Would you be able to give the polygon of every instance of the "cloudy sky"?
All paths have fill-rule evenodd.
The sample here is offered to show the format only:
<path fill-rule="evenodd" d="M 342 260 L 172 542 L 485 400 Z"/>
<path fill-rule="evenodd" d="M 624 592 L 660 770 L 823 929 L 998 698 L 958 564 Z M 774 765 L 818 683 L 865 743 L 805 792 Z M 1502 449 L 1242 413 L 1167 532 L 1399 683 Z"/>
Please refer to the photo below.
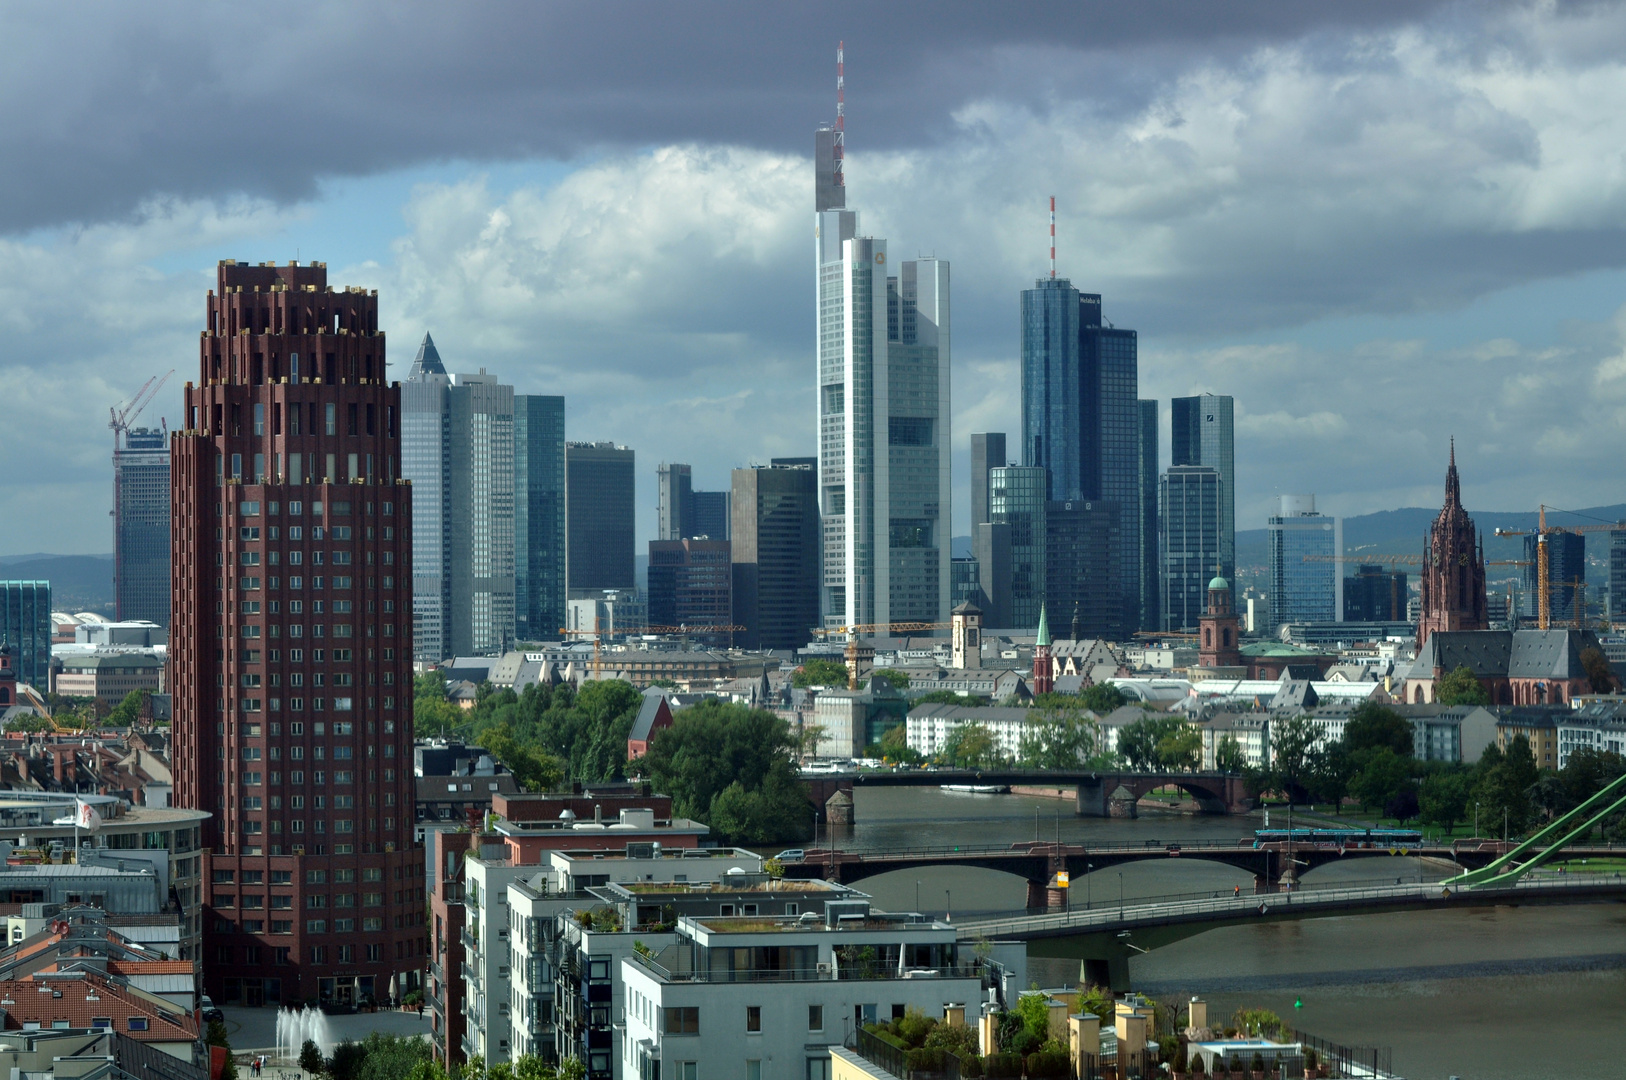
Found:
<path fill-rule="evenodd" d="M 1455 433 L 1469 507 L 1504 510 L 1626 502 L 1616 466 L 1626 447 L 1626 13 L 1622 4 L 1224 3 L 932 5 L 704 3 L 352 3 L 0 6 L 0 404 L 0 553 L 110 551 L 109 409 L 156 373 L 177 372 L 146 418 L 176 421 L 216 260 L 326 260 L 333 282 L 377 287 L 398 377 L 427 329 L 451 368 L 495 371 L 522 391 L 565 394 L 570 438 L 621 440 L 638 450 L 644 533 L 652 532 L 656 462 L 691 461 L 698 487 L 723 487 L 733 466 L 813 450 L 812 130 L 833 116 L 835 42 L 846 39 L 849 203 L 896 254 L 936 253 L 954 266 L 955 533 L 965 533 L 968 433 L 1017 428 L 1017 293 L 1045 268 L 1046 196 L 1058 197 L 1060 270 L 1104 299 L 1108 319 L 1140 331 L 1141 396 L 1226 392 L 1237 398 L 1238 526 L 1259 527 L 1277 493 L 1311 491 L 1335 514 L 1438 503 L 1448 436 Z"/>

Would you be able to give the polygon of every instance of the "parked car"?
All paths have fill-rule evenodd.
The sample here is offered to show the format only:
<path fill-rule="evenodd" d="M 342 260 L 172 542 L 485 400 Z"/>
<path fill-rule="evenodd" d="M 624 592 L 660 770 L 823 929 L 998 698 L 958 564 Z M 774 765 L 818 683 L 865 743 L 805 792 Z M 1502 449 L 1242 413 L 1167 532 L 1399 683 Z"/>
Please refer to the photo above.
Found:
<path fill-rule="evenodd" d="M 200 1000 L 201 1019 L 206 1023 L 214 1021 L 224 1021 L 224 1014 L 212 1001 L 208 995 L 203 995 Z"/>
<path fill-rule="evenodd" d="M 780 852 L 775 858 L 781 862 L 799 862 L 805 859 L 805 849 L 787 849 Z"/>

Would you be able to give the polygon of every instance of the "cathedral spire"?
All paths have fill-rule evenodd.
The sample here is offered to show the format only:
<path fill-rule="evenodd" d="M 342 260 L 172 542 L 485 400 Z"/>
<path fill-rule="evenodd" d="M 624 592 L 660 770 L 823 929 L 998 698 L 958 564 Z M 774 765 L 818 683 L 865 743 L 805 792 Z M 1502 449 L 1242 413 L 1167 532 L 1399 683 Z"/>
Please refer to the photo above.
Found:
<path fill-rule="evenodd" d="M 1450 453 L 1448 471 L 1446 481 L 1446 492 L 1445 503 L 1446 507 L 1460 506 L 1460 483 L 1454 456 L 1454 435 L 1450 441 Z"/>

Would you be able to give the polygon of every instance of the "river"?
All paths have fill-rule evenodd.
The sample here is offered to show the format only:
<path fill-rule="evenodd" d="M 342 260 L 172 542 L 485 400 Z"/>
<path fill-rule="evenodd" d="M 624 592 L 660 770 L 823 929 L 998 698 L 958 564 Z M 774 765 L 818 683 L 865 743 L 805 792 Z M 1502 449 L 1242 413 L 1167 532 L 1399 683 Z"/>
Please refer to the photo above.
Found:
<path fill-rule="evenodd" d="M 1197 992 L 1211 1002 L 1210 1015 L 1227 1016 L 1244 1005 L 1270 1008 L 1308 1032 L 1348 1044 L 1391 1046 L 1396 1072 L 1415 1080 L 1525 1080 L 1626 1075 L 1626 904 L 1607 903 L 1561 907 L 1499 907 L 1435 913 L 1396 913 L 1316 919 L 1214 930 L 1130 960 L 1134 987 L 1173 1001 Z M 1147 809 L 1134 821 L 1073 817 L 1071 802 L 1012 795 L 978 797 L 922 788 L 858 788 L 855 793 L 856 826 L 836 845 L 857 850 L 1002 845 L 1035 838 L 1090 843 L 1240 838 L 1261 825 L 1256 817 L 1199 817 Z M 881 907 L 966 917 L 1019 910 L 1025 902 L 1025 882 L 993 870 L 937 868 L 878 875 L 859 884 Z M 1251 876 L 1235 868 L 1191 858 L 1148 861 L 1073 879 L 1074 905 L 1252 886 Z M 1408 857 L 1344 862 L 1305 873 L 1304 883 L 1446 876 L 1448 871 Z M 1078 979 L 1076 963 L 1035 959 L 1031 975 L 1045 986 L 1069 985 Z"/>

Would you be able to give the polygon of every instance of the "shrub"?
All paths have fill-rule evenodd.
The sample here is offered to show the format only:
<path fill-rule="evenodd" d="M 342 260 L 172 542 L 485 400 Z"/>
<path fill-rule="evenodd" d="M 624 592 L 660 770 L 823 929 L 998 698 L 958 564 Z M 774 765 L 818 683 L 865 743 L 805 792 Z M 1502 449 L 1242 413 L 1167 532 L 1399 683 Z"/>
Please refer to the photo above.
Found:
<path fill-rule="evenodd" d="M 1013 1051 L 1012 1044 L 1016 1037 L 1025 1027 L 1024 1021 L 1020 1014 L 1009 1011 L 998 1013 L 996 1024 L 996 1040 L 998 1049 L 1002 1051 Z"/>
<path fill-rule="evenodd" d="M 1070 1057 L 1065 1053 L 1050 1051 L 1030 1054 L 1026 1060 L 1026 1072 L 1029 1079 L 1064 1077 L 1070 1072 Z"/>
<path fill-rule="evenodd" d="M 1189 1067 L 1190 1074 L 1194 1077 L 1202 1076 L 1206 1074 L 1206 1070 L 1202 1056 L 1197 1056 L 1192 1058 Z"/>
<path fill-rule="evenodd" d="M 980 1051 L 976 1029 L 966 1025 L 953 1025 L 945 1023 L 937 1023 L 923 1041 L 925 1046 L 941 1048 L 964 1060 L 978 1055 Z"/>
<path fill-rule="evenodd" d="M 1303 1058 L 1306 1068 L 1313 1068 L 1317 1066 L 1318 1062 L 1318 1056 L 1316 1051 L 1312 1048 L 1306 1048 L 1304 1052 Z"/>
<path fill-rule="evenodd" d="M 910 1071 L 937 1072 L 942 1071 L 945 1065 L 945 1058 L 944 1051 L 940 1049 L 923 1047 L 907 1050 L 905 1059 L 907 1067 Z"/>
<path fill-rule="evenodd" d="M 1023 1070 L 1023 1058 L 1014 1052 L 1002 1052 L 984 1056 L 982 1060 L 985 1076 L 990 1080 L 1013 1080 L 1022 1076 Z"/>
<path fill-rule="evenodd" d="M 1037 1052 L 1042 1044 L 1042 1040 L 1025 1026 L 1010 1039 L 1009 1044 L 1003 1044 L 1003 1048 L 1019 1056 L 1024 1058 Z"/>
<path fill-rule="evenodd" d="M 889 1025 L 877 1024 L 866 1025 L 865 1029 L 882 1041 L 900 1051 L 907 1051 L 912 1049 L 905 1040 L 892 1032 Z"/>
<path fill-rule="evenodd" d="M 926 1016 L 918 1010 L 911 1007 L 907 1009 L 904 1017 L 894 1022 L 894 1030 L 912 1047 L 921 1047 L 937 1024 L 935 1020 Z"/>
<path fill-rule="evenodd" d="M 984 1068 L 982 1056 L 974 1054 L 960 1057 L 960 1074 L 963 1080 L 977 1080 L 984 1076 Z"/>
<path fill-rule="evenodd" d="M 1265 1063 L 1261 1054 L 1256 1051 L 1251 1064 L 1252 1071 L 1256 1073 L 1262 1073 L 1265 1067 Z"/>

